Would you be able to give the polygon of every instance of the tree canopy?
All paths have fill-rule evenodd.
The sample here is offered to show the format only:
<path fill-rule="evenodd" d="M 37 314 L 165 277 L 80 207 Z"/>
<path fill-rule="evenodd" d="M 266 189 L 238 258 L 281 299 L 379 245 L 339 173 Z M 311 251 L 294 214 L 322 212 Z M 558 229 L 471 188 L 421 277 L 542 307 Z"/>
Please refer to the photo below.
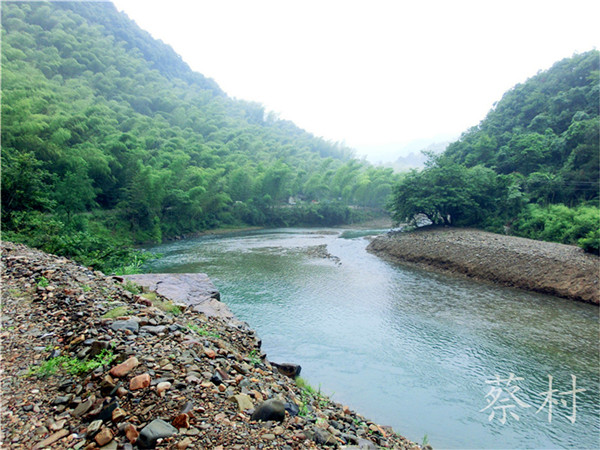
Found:
<path fill-rule="evenodd" d="M 394 188 L 393 198 L 389 206 L 397 222 L 410 221 L 416 214 L 425 214 L 433 223 L 478 226 L 497 231 L 508 231 L 519 235 L 568 243 L 578 243 L 588 251 L 598 252 L 600 245 L 600 212 L 598 205 L 600 191 L 599 72 L 600 52 L 593 50 L 563 60 L 507 92 L 479 125 L 467 131 L 440 156 L 432 157 L 424 171 L 407 173 Z"/>
<path fill-rule="evenodd" d="M 256 225 L 315 224 L 349 220 L 357 210 L 348 206 L 382 209 L 397 177 L 390 169 L 378 168 L 355 158 L 351 149 L 342 144 L 325 141 L 268 112 L 258 103 L 232 99 L 213 80 L 193 71 L 168 45 L 156 40 L 108 2 L 2 2 L 2 220 L 5 236 L 25 239 L 43 215 L 63 227 L 65 236 L 73 232 L 73 227 L 96 238 L 103 233 L 133 242 L 155 240 L 222 225 L 245 224 Z M 61 243 L 45 249 L 59 251 Z"/>

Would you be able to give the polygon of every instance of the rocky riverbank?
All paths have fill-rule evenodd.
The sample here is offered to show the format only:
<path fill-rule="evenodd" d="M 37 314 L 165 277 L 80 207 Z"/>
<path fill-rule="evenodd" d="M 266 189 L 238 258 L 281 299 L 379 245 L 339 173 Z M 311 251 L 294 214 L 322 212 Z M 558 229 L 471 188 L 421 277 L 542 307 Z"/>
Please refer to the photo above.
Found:
<path fill-rule="evenodd" d="M 502 235 L 471 229 L 433 228 L 423 228 L 410 232 L 389 234 L 375 238 L 367 248 L 370 252 L 397 262 L 415 264 L 420 266 L 467 276 L 500 284 L 575 300 L 598 304 L 600 300 L 600 260 L 597 256 L 584 253 L 582 249 L 573 246 Z"/>
<path fill-rule="evenodd" d="M 2 311 L 0 336 L 2 340 L 0 375 L 2 409 L 0 448 L 60 448 L 85 449 L 170 448 L 241 449 L 346 447 L 351 448 L 420 448 L 386 427 L 378 425 L 283 375 L 261 354 L 259 337 L 247 325 L 220 315 L 208 316 L 185 304 L 178 306 L 158 292 L 139 293 L 132 281 L 105 276 L 69 261 L 22 246 L 4 242 L 2 248 Z"/>

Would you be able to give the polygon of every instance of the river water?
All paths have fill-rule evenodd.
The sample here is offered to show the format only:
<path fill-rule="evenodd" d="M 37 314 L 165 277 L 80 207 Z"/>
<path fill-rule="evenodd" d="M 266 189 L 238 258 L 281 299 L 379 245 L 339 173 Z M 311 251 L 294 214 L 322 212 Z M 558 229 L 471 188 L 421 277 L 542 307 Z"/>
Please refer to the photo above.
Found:
<path fill-rule="evenodd" d="M 230 309 L 259 333 L 270 361 L 299 363 L 302 367 L 302 377 L 326 394 L 379 423 L 393 426 L 397 432 L 419 443 L 425 438 L 435 448 L 600 448 L 600 372 L 598 307 L 391 264 L 366 252 L 367 239 L 358 230 L 320 229 L 276 229 L 188 239 L 149 248 L 164 255 L 146 268 L 152 272 L 201 272 L 209 274 Z M 307 249 L 322 244 L 341 261 L 312 256 Z"/>

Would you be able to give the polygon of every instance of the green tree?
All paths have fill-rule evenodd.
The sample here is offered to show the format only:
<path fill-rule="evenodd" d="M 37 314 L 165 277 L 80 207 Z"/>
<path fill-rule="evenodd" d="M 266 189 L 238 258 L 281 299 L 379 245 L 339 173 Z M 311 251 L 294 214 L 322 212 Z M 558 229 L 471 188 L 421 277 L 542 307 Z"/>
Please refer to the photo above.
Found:
<path fill-rule="evenodd" d="M 9 221 L 16 211 L 28 211 L 37 210 L 42 211 L 51 210 L 55 204 L 50 197 L 49 183 L 52 175 L 43 169 L 43 163 L 38 161 L 31 152 L 21 153 L 9 148 L 3 148 L 2 155 L 2 222 Z"/>
<path fill-rule="evenodd" d="M 96 205 L 95 200 L 96 193 L 92 185 L 92 180 L 88 177 L 84 167 L 78 167 L 74 172 L 68 171 L 60 180 L 56 182 L 54 189 L 54 197 L 58 207 L 58 211 L 66 213 L 67 218 L 67 222 L 70 222 L 73 214 L 84 211 Z"/>
<path fill-rule="evenodd" d="M 496 193 L 498 189 L 496 176 L 491 170 L 480 167 L 476 167 L 469 169 L 461 165 L 453 164 L 431 166 L 420 172 L 414 170 L 407 174 L 394 188 L 390 205 L 393 219 L 399 223 L 410 222 L 418 215 L 424 215 L 432 222 L 436 224 L 453 225 L 451 224 L 470 225 L 479 224 L 493 202 L 491 195 Z"/>

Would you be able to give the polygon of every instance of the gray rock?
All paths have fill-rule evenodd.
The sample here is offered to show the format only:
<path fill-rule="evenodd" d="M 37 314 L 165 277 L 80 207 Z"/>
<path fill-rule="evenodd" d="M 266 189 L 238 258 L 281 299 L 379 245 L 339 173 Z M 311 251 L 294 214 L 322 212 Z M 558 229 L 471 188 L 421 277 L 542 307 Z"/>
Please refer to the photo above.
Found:
<path fill-rule="evenodd" d="M 141 448 L 154 448 L 158 439 L 169 437 L 178 433 L 177 429 L 168 423 L 160 419 L 156 419 L 141 430 L 140 434 L 136 443 Z"/>
<path fill-rule="evenodd" d="M 252 420 L 263 421 L 269 421 L 271 420 L 276 421 L 283 422 L 285 415 L 285 407 L 284 403 L 277 399 L 270 399 L 257 406 L 251 418 Z"/>
<path fill-rule="evenodd" d="M 206 274 L 198 273 L 192 273 L 170 274 L 145 274 L 125 275 L 122 278 L 132 281 L 150 291 L 154 291 L 161 295 L 170 299 L 177 304 L 183 304 L 191 307 L 198 312 L 202 312 L 208 316 L 215 316 L 229 319 L 235 317 L 224 303 L 220 302 L 220 293 Z"/>
<path fill-rule="evenodd" d="M 297 416 L 299 413 L 299 406 L 296 404 L 292 402 L 286 402 L 285 405 L 285 410 L 293 417 Z"/>
<path fill-rule="evenodd" d="M 128 320 L 122 320 L 116 321 L 111 324 L 111 329 L 115 331 L 120 331 L 129 330 L 132 332 L 137 333 L 139 329 L 139 324 L 136 320 L 130 319 Z"/>
<path fill-rule="evenodd" d="M 73 395 L 69 394 L 70 395 L 60 396 L 55 398 L 53 402 L 54 405 L 66 404 L 67 403 L 73 398 Z"/>
<path fill-rule="evenodd" d="M 87 428 L 87 432 L 88 436 L 92 436 L 99 431 L 102 425 L 102 420 L 96 420 L 91 422 Z"/>
<path fill-rule="evenodd" d="M 337 445 L 337 441 L 332 434 L 322 428 L 314 427 L 312 430 L 312 440 L 316 443 L 320 445 L 329 445 L 333 446 Z"/>
<path fill-rule="evenodd" d="M 359 448 L 357 444 L 358 444 L 359 439 L 357 436 L 347 433 L 343 433 L 339 436 L 349 445 L 349 447 L 345 447 L 348 448 Z M 353 446 L 351 447 L 350 446 L 351 444 Z"/>
<path fill-rule="evenodd" d="M 379 446 L 375 445 L 372 441 L 366 439 L 360 438 L 358 438 L 358 448 L 362 450 L 377 450 Z"/>
<path fill-rule="evenodd" d="M 152 334 L 157 335 L 164 332 L 167 328 L 165 325 L 153 326 L 146 325 L 148 326 L 142 326 L 140 330 L 140 332 L 144 332 Z"/>
<path fill-rule="evenodd" d="M 87 399 L 76 407 L 72 414 L 75 418 L 82 415 L 89 411 L 93 404 L 95 400 L 95 396 L 91 396 L 91 397 Z"/>

